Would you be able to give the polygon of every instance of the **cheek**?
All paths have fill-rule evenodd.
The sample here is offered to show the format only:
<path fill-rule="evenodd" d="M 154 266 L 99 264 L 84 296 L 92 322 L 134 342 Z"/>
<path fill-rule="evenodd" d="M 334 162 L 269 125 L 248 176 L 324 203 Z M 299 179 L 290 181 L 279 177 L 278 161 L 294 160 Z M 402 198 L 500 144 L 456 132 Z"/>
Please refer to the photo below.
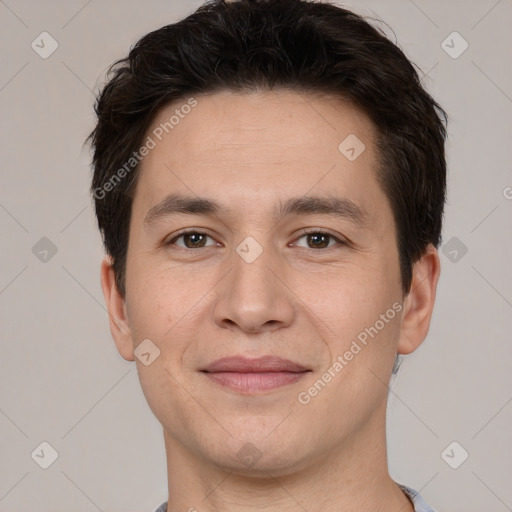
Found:
<path fill-rule="evenodd" d="M 184 287 L 183 280 L 178 279 L 172 271 L 152 271 L 148 259 L 139 266 L 133 265 L 131 278 L 127 284 L 127 312 L 135 346 L 147 339 L 152 340 L 160 353 L 150 365 L 145 366 L 139 359 L 135 359 L 141 387 L 150 408 L 158 418 L 163 418 L 168 411 L 173 411 L 173 422 L 180 424 L 181 404 L 189 399 L 179 383 L 183 381 L 182 369 L 184 354 L 193 342 L 193 330 L 198 321 L 197 316 L 198 308 L 194 306 L 202 295 L 196 287 Z"/>
<path fill-rule="evenodd" d="M 394 356 L 400 319 L 401 301 L 400 288 L 392 274 L 380 262 L 336 275 L 331 275 L 329 279 L 323 280 L 323 287 L 315 287 L 307 282 L 303 282 L 303 296 L 307 298 L 305 312 L 311 310 L 315 315 L 310 315 L 330 354 L 331 361 L 345 355 L 353 370 L 362 366 L 385 367 Z"/>
<path fill-rule="evenodd" d="M 161 360 L 167 367 L 178 368 L 182 365 L 184 354 L 189 350 L 194 348 L 198 326 L 204 325 L 210 291 L 216 282 L 209 271 L 187 273 L 172 267 L 168 263 L 152 265 L 149 257 L 132 265 L 127 281 L 128 316 L 135 345 L 147 338 L 153 341 L 161 351 Z"/>
<path fill-rule="evenodd" d="M 315 312 L 335 333 L 343 338 L 354 328 L 367 325 L 371 321 L 375 321 L 375 316 L 387 308 L 389 299 L 393 294 L 389 287 L 389 283 L 385 270 L 381 264 L 368 260 L 356 264 L 331 270 L 323 276 L 319 275 L 312 279 L 300 276 L 297 286 L 302 290 L 301 294 L 309 308 Z"/>

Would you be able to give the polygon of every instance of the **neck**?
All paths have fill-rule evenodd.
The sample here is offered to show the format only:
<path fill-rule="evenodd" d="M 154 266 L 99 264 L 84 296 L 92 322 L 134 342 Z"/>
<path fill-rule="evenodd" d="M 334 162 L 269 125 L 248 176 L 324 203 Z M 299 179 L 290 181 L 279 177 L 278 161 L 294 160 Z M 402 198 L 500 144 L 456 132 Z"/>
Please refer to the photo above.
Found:
<path fill-rule="evenodd" d="M 330 512 L 358 512 L 378 510 L 385 512 L 414 512 L 412 504 L 389 475 L 387 461 L 384 409 L 362 429 L 326 453 L 319 453 L 285 470 L 276 471 L 268 470 L 254 471 L 221 467 L 213 461 L 193 453 L 164 429 L 164 435 L 167 457 L 169 500 L 167 512 L 252 512 L 256 510 L 266 512 L 288 512 L 300 510 Z"/>

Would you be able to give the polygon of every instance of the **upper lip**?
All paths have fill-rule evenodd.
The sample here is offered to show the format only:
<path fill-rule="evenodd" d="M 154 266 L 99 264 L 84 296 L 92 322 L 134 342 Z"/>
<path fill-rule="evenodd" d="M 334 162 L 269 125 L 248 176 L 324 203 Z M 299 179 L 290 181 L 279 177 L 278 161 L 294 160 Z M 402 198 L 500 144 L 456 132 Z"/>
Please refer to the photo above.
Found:
<path fill-rule="evenodd" d="M 248 358 L 240 356 L 226 357 L 217 360 L 205 367 L 202 371 L 211 373 L 220 372 L 255 373 L 266 372 L 304 372 L 309 370 L 303 366 L 290 360 L 272 356 L 265 356 L 258 358 Z"/>

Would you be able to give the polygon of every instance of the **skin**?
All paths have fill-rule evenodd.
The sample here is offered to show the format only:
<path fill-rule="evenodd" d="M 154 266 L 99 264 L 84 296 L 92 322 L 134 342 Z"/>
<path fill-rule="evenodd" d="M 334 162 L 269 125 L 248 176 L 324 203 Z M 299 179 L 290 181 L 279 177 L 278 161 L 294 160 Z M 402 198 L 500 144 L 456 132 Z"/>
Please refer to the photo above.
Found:
<path fill-rule="evenodd" d="M 113 337 L 121 357 L 136 363 L 144 395 L 163 428 L 167 456 L 169 495 L 168 512 L 321 511 L 375 511 L 412 512 L 414 507 L 390 477 L 387 465 L 385 418 L 389 383 L 396 354 L 410 354 L 424 341 L 429 328 L 440 270 L 439 256 L 432 244 L 414 266 L 411 293 L 402 295 L 395 226 L 390 205 L 376 179 L 375 129 L 368 117 L 352 105 L 335 98 L 281 90 L 248 93 L 219 92 L 196 97 L 198 104 L 144 159 L 133 202 L 127 258 L 125 299 L 117 291 L 110 258 L 103 260 L 101 275 Z M 242 394 L 215 384 L 199 370 L 217 359 L 232 355 L 256 356 L 273 355 L 296 361 L 311 370 L 300 381 L 260 394 Z M 369 223 L 363 228 L 346 218 L 325 214 L 291 214 L 278 220 L 271 216 L 277 202 L 306 195 L 343 197 L 366 209 Z M 372 325 L 397 301 L 403 308 L 308 404 L 299 403 L 298 394 L 309 389 L 348 348 L 360 332 Z M 220 202 L 224 209 L 215 215 L 173 213 L 145 225 L 146 214 L 171 192 L 202 197 Z M 143 339 L 149 339 L 160 349 L 160 356 L 147 367 L 134 357 L 134 350 Z M 349 161 L 337 147 L 350 134 L 356 134 L 367 148 L 355 161 Z M 248 235 L 254 238 L 264 250 L 256 260 L 248 264 L 235 250 Z M 182 228 L 195 228 L 211 238 L 201 238 L 203 247 L 193 247 L 197 239 L 174 238 Z M 306 228 L 337 237 L 347 245 L 327 237 L 326 248 L 300 231 Z M 185 101 L 166 106 L 154 120 L 153 127 L 165 122 Z M 237 455 L 243 447 L 255 456 L 252 466 Z"/>

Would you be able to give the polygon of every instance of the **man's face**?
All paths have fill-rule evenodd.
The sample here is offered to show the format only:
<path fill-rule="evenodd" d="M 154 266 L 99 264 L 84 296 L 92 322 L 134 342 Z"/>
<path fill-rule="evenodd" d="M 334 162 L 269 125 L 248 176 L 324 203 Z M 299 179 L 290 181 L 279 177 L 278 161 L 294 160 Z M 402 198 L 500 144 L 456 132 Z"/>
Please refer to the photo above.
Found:
<path fill-rule="evenodd" d="M 328 454 L 356 441 L 383 418 L 390 375 L 397 350 L 401 319 L 400 306 L 402 297 L 395 227 L 389 202 L 376 181 L 377 161 L 375 131 L 369 119 L 351 104 L 283 90 L 250 94 L 220 93 L 196 97 L 197 106 L 180 110 L 185 100 L 161 110 L 148 133 L 157 144 L 143 160 L 132 209 L 126 272 L 126 312 L 134 348 L 147 338 L 159 348 L 161 354 L 149 367 L 136 360 L 142 388 L 151 408 L 164 427 L 166 438 L 201 460 L 239 471 L 271 470 L 275 476 L 321 461 Z M 273 376 L 208 373 L 203 370 L 219 359 L 234 356 L 252 359 L 269 356 L 290 360 L 309 371 L 300 373 L 278 372 Z M 177 211 L 173 204 L 164 202 L 171 195 L 214 202 L 218 210 Z M 182 115 L 169 133 L 153 132 L 179 109 Z M 338 199 L 338 212 L 324 207 Z M 184 228 L 197 233 L 179 237 Z"/>

